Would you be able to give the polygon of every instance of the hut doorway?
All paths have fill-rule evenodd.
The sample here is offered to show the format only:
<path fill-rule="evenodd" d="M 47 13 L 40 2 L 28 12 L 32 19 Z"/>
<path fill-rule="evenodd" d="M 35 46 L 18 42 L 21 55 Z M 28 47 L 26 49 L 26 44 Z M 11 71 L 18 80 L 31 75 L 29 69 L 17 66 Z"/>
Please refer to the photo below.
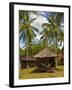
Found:
<path fill-rule="evenodd" d="M 49 62 L 48 62 L 50 66 L 51 67 L 55 67 L 55 58 L 54 57 L 50 57 L 49 60 Z"/>

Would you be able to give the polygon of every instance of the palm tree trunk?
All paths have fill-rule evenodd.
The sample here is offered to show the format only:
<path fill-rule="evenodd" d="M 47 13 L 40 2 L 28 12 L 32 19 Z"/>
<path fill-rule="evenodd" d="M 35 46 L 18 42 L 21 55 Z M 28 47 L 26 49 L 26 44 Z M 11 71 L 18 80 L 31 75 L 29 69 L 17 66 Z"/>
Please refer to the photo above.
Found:
<path fill-rule="evenodd" d="M 28 37 L 27 39 L 27 45 L 26 43 L 27 49 L 26 55 L 27 61 L 27 68 L 29 68 L 28 57 Z"/>
<path fill-rule="evenodd" d="M 55 51 L 57 55 L 57 35 L 56 37 L 55 33 L 54 31 L 54 35 L 55 43 L 55 48 L 56 50 Z M 55 63 L 55 69 L 57 66 L 57 58 L 56 56 Z"/>
<path fill-rule="evenodd" d="M 28 60 L 28 46 L 27 47 L 27 60 Z M 29 64 L 28 61 L 27 62 L 27 68 L 29 68 Z"/>
<path fill-rule="evenodd" d="M 57 66 L 58 57 L 57 46 L 57 35 L 56 38 L 56 55 L 57 53 L 56 62 L 56 68 Z"/>

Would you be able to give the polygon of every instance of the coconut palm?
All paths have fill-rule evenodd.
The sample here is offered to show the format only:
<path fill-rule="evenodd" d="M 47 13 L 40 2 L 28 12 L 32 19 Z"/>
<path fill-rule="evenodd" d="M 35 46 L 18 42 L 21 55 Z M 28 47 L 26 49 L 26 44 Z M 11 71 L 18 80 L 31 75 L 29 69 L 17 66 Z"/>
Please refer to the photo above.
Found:
<path fill-rule="evenodd" d="M 28 48 L 33 39 L 36 37 L 36 32 L 38 32 L 38 29 L 33 26 L 32 25 L 33 21 L 37 20 L 35 19 L 37 18 L 30 19 L 29 15 L 30 17 L 30 12 L 28 11 L 21 11 L 20 14 L 20 21 L 19 22 L 20 26 L 20 30 L 21 36 L 20 34 L 20 39 L 23 38 L 23 40 L 25 43 L 27 51 L 27 59 L 28 57 Z M 29 66 L 27 62 L 27 64 L 27 69 Z"/>
<path fill-rule="evenodd" d="M 62 41 L 63 40 L 63 37 L 62 36 L 61 37 L 59 37 L 60 33 L 62 34 L 60 31 L 62 31 L 60 30 L 61 29 L 61 21 L 63 17 L 63 13 L 51 13 L 50 16 L 47 19 L 48 20 L 48 23 L 45 23 L 42 26 L 47 28 L 46 30 L 48 29 L 50 31 L 46 32 L 46 34 L 43 34 L 44 36 L 43 37 L 48 37 L 47 42 L 48 42 L 48 40 L 51 41 L 56 47 L 55 49 L 56 49 L 56 53 L 57 53 L 57 47 L 58 47 L 58 38 L 60 38 L 60 41 Z M 45 30 L 43 32 L 45 32 Z M 48 28 L 49 28 L 49 29 Z M 62 40 L 61 39 L 62 39 Z M 57 64 L 57 63 L 56 64 Z"/>
<path fill-rule="evenodd" d="M 39 38 L 43 40 L 43 43 L 46 47 L 48 44 L 48 34 L 47 36 L 48 32 L 48 29 L 47 28 L 43 28 L 45 29 L 39 34 L 42 34 L 41 38 Z"/>
<path fill-rule="evenodd" d="M 41 36 L 41 40 L 43 40 L 44 47 L 45 46 L 49 46 L 47 45 L 52 43 L 51 42 L 52 37 L 51 39 L 52 35 L 52 30 L 50 30 L 50 25 L 47 26 L 49 27 L 43 26 L 45 24 L 42 25 L 43 31 L 39 34 L 43 35 Z"/>
<path fill-rule="evenodd" d="M 61 28 L 61 22 L 63 15 L 63 13 L 51 13 L 49 17 L 47 18 L 48 22 L 49 23 L 45 23 L 41 26 L 48 28 L 47 29 L 49 28 L 49 34 L 48 32 L 47 37 L 49 37 L 48 40 L 55 44 L 57 48 L 58 38 L 59 34 L 61 30 L 60 26 Z M 43 32 L 44 32 L 44 31 L 43 30 Z"/>
<path fill-rule="evenodd" d="M 60 45 L 63 49 L 64 45 L 63 47 L 64 43 L 64 31 L 62 29 L 59 34 L 58 40 L 60 43 Z"/>

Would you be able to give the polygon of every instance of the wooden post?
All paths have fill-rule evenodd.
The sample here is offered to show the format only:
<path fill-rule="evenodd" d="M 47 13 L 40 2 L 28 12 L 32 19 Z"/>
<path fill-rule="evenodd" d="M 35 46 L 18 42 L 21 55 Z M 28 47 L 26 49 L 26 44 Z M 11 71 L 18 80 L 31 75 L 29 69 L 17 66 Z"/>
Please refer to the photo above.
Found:
<path fill-rule="evenodd" d="M 27 68 L 29 68 L 29 64 L 27 60 Z"/>

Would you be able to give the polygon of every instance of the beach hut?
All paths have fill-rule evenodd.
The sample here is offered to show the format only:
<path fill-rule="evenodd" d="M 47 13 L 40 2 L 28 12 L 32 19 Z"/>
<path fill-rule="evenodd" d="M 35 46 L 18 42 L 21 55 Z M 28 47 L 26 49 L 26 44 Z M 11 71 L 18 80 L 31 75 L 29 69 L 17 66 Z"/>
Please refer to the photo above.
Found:
<path fill-rule="evenodd" d="M 53 67 L 54 69 L 55 65 L 55 59 L 57 56 L 57 55 L 54 51 L 47 47 L 45 47 L 45 48 L 35 55 L 34 58 L 38 59 L 37 60 L 37 65 L 38 67 L 42 67 L 42 65 L 45 65 L 50 66 L 51 69 Z"/>
<path fill-rule="evenodd" d="M 31 57 L 26 58 L 28 57 L 20 57 L 21 67 L 22 68 L 27 68 L 36 66 L 36 59 Z"/>

